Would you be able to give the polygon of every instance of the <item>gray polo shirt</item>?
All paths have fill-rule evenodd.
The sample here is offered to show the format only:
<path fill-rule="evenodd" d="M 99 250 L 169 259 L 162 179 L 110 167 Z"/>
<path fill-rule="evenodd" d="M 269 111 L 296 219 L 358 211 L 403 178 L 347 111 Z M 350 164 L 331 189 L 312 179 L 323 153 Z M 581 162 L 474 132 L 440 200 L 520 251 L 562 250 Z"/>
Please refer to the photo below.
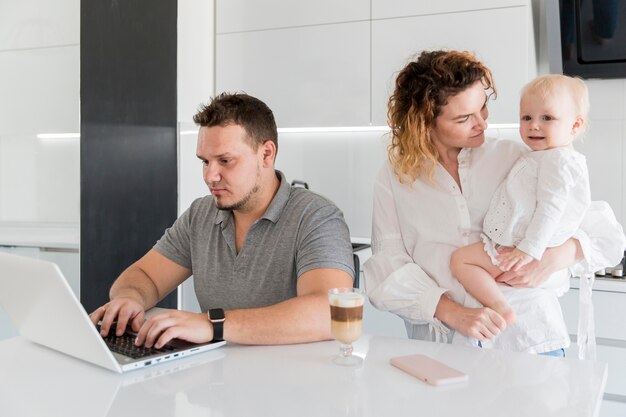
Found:
<path fill-rule="evenodd" d="M 305 189 L 292 187 L 280 171 L 276 171 L 281 181 L 278 191 L 264 215 L 251 226 L 240 253 L 236 253 L 234 220 L 231 211 L 218 210 L 211 195 L 197 199 L 191 205 L 164 234 L 154 247 L 159 253 L 180 265 L 191 270 L 194 277 L 195 291 L 202 311 L 220 307 L 225 309 L 261 307 L 274 304 L 296 296 L 296 281 L 304 272 L 319 268 L 335 268 L 354 275 L 354 269 L 349 232 L 341 211 L 329 200 Z"/>

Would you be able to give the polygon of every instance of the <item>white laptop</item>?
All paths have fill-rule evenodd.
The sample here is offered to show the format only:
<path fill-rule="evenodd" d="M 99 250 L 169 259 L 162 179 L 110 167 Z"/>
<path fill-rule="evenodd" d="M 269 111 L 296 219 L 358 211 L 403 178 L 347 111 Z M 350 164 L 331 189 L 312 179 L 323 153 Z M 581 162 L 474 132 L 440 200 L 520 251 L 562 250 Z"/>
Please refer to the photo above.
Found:
<path fill-rule="evenodd" d="M 18 329 L 21 336 L 32 341 L 64 353 L 120 373 L 149 366 L 217 348 L 225 344 L 225 341 L 194 344 L 175 339 L 162 349 L 137 352 L 132 346 L 124 346 L 134 339 L 134 334 L 130 333 L 125 336 L 126 340 L 112 336 L 103 338 L 91 321 L 87 313 L 74 294 L 57 265 L 51 262 L 19 256 L 0 253 L 0 303 Z"/>

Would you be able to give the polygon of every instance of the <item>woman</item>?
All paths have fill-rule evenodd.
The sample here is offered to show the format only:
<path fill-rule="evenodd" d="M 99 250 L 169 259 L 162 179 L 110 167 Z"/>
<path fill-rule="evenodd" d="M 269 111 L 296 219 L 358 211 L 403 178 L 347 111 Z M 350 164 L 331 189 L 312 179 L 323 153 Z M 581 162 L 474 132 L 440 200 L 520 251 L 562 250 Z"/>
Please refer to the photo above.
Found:
<path fill-rule="evenodd" d="M 496 348 L 537 353 L 563 355 L 570 342 L 557 298 L 562 293 L 557 290 L 569 276 L 567 267 L 582 263 L 591 270 L 620 262 L 620 245 L 610 245 L 623 239 L 621 228 L 609 220 L 599 222 L 605 227 L 593 230 L 595 237 L 580 230 L 563 245 L 547 250 L 540 262 L 535 261 L 519 271 L 503 273 L 497 280 L 516 288 L 505 293 L 517 314 L 517 321 L 505 330 L 506 322 L 497 312 L 473 302 L 450 272 L 450 256 L 455 249 L 479 241 L 483 220 L 494 192 L 519 156 L 526 151 L 522 143 L 485 139 L 488 99 L 496 94 L 490 70 L 469 53 L 454 51 L 433 51 L 423 53 L 400 72 L 396 80 L 395 90 L 389 101 L 389 124 L 392 129 L 388 163 L 380 171 L 375 186 L 372 243 L 373 255 L 365 265 L 368 296 L 377 308 L 395 313 L 404 318 L 409 337 L 426 340 L 448 339 L 449 329 L 475 340 L 478 345 L 492 344 Z"/>

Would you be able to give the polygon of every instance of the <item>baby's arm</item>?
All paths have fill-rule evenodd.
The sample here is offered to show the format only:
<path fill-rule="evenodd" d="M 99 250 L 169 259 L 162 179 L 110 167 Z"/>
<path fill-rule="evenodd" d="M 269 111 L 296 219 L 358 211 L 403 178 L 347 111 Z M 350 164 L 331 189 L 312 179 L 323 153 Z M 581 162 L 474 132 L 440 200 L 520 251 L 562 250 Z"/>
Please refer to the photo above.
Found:
<path fill-rule="evenodd" d="M 535 258 L 516 248 L 511 250 L 511 251 L 504 253 L 498 255 L 497 258 L 500 262 L 499 266 L 501 270 L 506 272 L 510 270 L 517 271 L 524 266 L 531 262 Z"/>

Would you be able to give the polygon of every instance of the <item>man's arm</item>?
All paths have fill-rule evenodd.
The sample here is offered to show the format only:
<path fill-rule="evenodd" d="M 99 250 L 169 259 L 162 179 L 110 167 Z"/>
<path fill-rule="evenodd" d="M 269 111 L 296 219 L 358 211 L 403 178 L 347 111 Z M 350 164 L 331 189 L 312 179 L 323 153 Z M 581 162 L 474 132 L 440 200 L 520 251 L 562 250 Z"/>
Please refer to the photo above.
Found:
<path fill-rule="evenodd" d="M 308 271 L 299 276 L 297 287 L 297 296 L 274 305 L 260 308 L 238 309 L 225 312 L 224 339 L 231 342 L 243 344 L 283 344 L 313 342 L 332 338 L 330 331 L 330 310 L 327 295 L 328 289 L 338 287 L 352 287 L 352 277 L 346 272 L 336 269 L 325 268 Z M 137 336 L 137 344 L 144 344 L 148 347 L 154 345 L 158 348 L 173 338 L 179 338 L 197 343 L 210 341 L 213 337 L 212 327 L 205 313 L 195 313 L 173 310 L 148 319 Z"/>
<path fill-rule="evenodd" d="M 139 331 L 143 323 L 144 312 L 152 307 L 191 275 L 191 271 L 170 260 L 152 248 L 148 253 L 125 270 L 114 283 L 110 291 L 110 302 L 97 309 L 90 316 L 95 325 L 100 320 L 102 320 L 101 333 L 107 335 L 113 322 L 117 320 L 116 334 L 121 336 L 129 323 L 134 331 Z"/>
<path fill-rule="evenodd" d="M 297 289 L 297 297 L 285 301 L 272 306 L 255 309 L 243 309 L 226 312 L 226 319 L 224 331 L 225 339 L 236 343 L 253 344 L 277 344 L 300 343 L 331 339 L 330 322 L 330 310 L 327 291 L 332 288 L 352 288 L 352 277 L 346 272 L 336 269 L 316 269 L 304 273 L 298 280 Z"/>

